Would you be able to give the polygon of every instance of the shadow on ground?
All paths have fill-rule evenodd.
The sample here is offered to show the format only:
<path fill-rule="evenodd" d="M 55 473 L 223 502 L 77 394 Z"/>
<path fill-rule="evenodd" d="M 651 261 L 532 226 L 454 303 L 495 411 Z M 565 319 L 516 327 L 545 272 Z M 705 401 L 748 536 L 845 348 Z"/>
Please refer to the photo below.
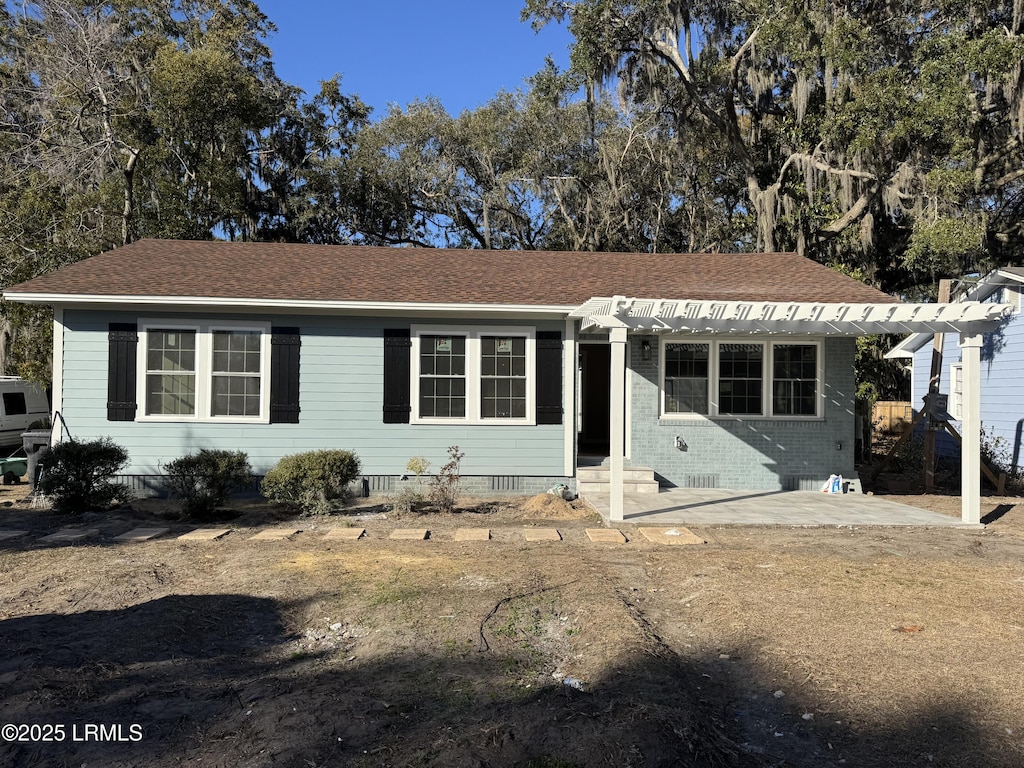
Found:
<path fill-rule="evenodd" d="M 0 765 L 169 766 L 187 764 L 250 766 L 740 766 L 880 766 L 922 764 L 941 766 L 1015 766 L 1020 757 L 989 754 L 969 715 L 953 702 L 942 702 L 891 729 L 857 730 L 830 721 L 803 721 L 800 702 L 791 698 L 754 702 L 743 692 L 760 672 L 756 668 L 714 660 L 685 661 L 661 646 L 622 663 L 608 675 L 577 690 L 558 681 L 528 688 L 510 684 L 509 670 L 527 657 L 472 649 L 440 654 L 405 655 L 370 664 L 332 654 L 295 652 L 281 618 L 284 605 L 269 598 L 210 594 L 169 596 L 120 610 L 13 618 L 0 622 L 0 710 L 6 723 L 66 724 L 66 739 L 59 743 L 0 743 Z M 74 741 L 88 723 L 141 725 L 142 741 Z"/>

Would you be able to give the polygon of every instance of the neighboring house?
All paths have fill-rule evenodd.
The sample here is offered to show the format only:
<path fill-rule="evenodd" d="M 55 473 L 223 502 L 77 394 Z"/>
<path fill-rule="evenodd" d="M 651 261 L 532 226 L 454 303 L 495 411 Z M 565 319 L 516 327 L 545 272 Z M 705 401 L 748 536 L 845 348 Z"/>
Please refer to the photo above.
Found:
<path fill-rule="evenodd" d="M 662 486 L 775 490 L 816 487 L 833 473 L 854 474 L 854 337 L 866 333 L 994 327 L 1002 308 L 906 304 L 796 254 L 632 254 L 456 250 L 143 240 L 6 289 L 5 299 L 55 307 L 53 404 L 76 439 L 108 436 L 129 449 L 132 475 L 159 475 L 164 462 L 202 447 L 243 449 L 259 474 L 287 454 L 325 447 L 355 450 L 372 491 L 388 491 L 412 456 L 424 456 L 439 468 L 452 444 L 463 450 L 462 479 L 471 492 L 540 491 L 560 482 L 574 484 L 582 455 L 609 456 L 613 519 L 621 515 L 624 463 L 649 467 Z"/>
<path fill-rule="evenodd" d="M 997 442 L 1009 464 L 1008 469 L 1016 471 L 1023 467 L 1022 434 L 1024 430 L 1024 323 L 1021 312 L 1024 289 L 1024 267 L 1004 267 L 987 274 L 954 300 L 1010 305 L 1013 313 L 1006 323 L 984 336 L 981 349 L 981 391 L 980 418 L 987 439 L 993 444 Z M 942 343 L 939 391 L 948 395 L 948 411 L 955 429 L 962 433 L 964 387 L 962 353 L 957 335 L 944 335 Z M 886 356 L 893 358 L 908 358 L 912 360 L 912 405 L 919 410 L 929 387 L 934 346 L 934 334 L 918 333 L 907 337 Z M 949 456 L 959 456 L 959 444 L 944 434 L 938 442 L 940 453 Z"/>

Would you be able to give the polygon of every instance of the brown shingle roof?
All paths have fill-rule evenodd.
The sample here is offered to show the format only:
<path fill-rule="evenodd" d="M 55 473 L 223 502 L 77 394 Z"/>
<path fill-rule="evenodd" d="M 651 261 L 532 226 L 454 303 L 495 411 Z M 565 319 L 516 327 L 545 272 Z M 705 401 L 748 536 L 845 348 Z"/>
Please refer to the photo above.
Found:
<path fill-rule="evenodd" d="M 141 240 L 7 289 L 6 294 L 13 298 L 22 293 L 105 296 L 204 297 L 229 299 L 545 305 L 577 305 L 594 296 L 618 295 L 663 299 L 877 303 L 897 301 L 887 295 L 796 254 L 647 254 L 419 249 L 377 247 L 199 241 Z"/>

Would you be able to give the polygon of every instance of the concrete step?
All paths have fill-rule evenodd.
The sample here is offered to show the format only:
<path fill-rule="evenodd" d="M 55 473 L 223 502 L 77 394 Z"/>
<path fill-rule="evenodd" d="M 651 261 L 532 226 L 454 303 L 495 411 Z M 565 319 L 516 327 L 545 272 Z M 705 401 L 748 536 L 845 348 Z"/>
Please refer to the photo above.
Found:
<path fill-rule="evenodd" d="M 632 480 L 623 482 L 623 489 L 624 493 L 650 493 L 655 494 L 659 493 L 659 483 L 655 480 Z M 577 480 L 577 489 L 579 494 L 585 496 L 588 494 L 610 494 L 610 482 L 582 481 Z"/>
<path fill-rule="evenodd" d="M 577 468 L 576 475 L 578 483 L 605 483 L 609 481 L 610 475 L 610 466 L 587 466 Z M 623 471 L 624 481 L 654 481 L 654 469 L 638 466 L 626 466 Z"/>

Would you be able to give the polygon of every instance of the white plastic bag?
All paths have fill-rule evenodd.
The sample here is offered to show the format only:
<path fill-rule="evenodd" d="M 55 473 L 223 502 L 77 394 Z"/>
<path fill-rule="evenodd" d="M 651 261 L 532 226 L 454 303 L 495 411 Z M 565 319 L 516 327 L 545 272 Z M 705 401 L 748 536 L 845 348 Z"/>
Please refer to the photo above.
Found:
<path fill-rule="evenodd" d="M 838 474 L 832 474 L 830 477 L 820 489 L 822 493 L 830 493 L 841 494 L 842 492 L 843 483 L 842 476 Z"/>

